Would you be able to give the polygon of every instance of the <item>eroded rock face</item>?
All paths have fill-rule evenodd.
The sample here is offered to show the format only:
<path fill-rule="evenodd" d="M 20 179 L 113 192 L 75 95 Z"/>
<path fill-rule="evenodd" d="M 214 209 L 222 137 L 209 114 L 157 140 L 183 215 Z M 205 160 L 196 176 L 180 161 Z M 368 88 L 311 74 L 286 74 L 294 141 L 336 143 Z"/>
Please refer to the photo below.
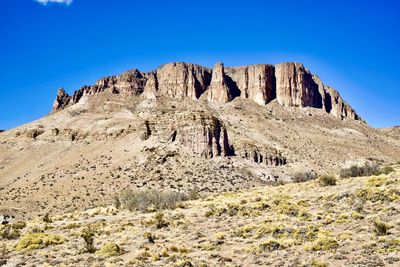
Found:
<path fill-rule="evenodd" d="M 144 94 L 147 99 L 155 99 L 158 88 L 158 83 L 156 75 L 154 72 L 151 72 L 146 75 L 147 77 L 147 79 L 144 90 Z"/>
<path fill-rule="evenodd" d="M 232 148 L 229 143 L 228 132 L 222 121 L 211 115 L 192 115 L 190 116 L 184 115 L 184 117 L 166 121 L 162 119 L 155 121 L 147 122 L 147 128 L 146 132 L 151 132 L 151 136 L 162 143 L 174 143 L 185 147 L 195 154 L 205 158 L 212 158 L 220 156 L 228 156 L 232 155 Z"/>
<path fill-rule="evenodd" d="M 226 68 L 225 72 L 228 77 L 232 80 L 230 87 L 239 91 L 240 91 L 240 97 L 250 99 L 261 105 L 264 105 L 275 99 L 276 95 L 275 84 L 275 67 L 272 65 L 258 64 L 260 65 L 255 65 L 240 67 Z"/>
<path fill-rule="evenodd" d="M 212 77 L 210 86 L 208 91 L 208 95 L 207 98 L 209 102 L 214 103 L 221 104 L 226 103 L 232 100 L 233 98 L 231 91 L 228 85 L 227 79 L 225 75 L 224 69 L 224 65 L 221 63 L 217 63 L 214 67 L 212 73 Z"/>
<path fill-rule="evenodd" d="M 263 164 L 271 166 L 281 166 L 287 164 L 287 158 L 282 155 L 281 152 L 277 151 L 276 149 L 264 147 L 258 147 L 254 145 L 245 144 L 241 144 L 239 147 L 235 148 L 235 153 L 245 159 L 252 161 L 256 163 Z"/>
<path fill-rule="evenodd" d="M 310 72 L 304 68 L 303 64 L 297 63 L 282 63 L 277 65 L 275 71 L 276 79 L 276 93 L 278 102 L 283 106 L 292 107 L 309 107 L 322 108 L 322 98 L 317 85 L 314 81 Z"/>
<path fill-rule="evenodd" d="M 302 64 L 290 62 L 282 63 L 275 66 L 262 64 L 239 67 L 224 68 L 223 63 L 217 63 L 212 70 L 195 64 L 178 62 L 163 65 L 153 72 L 143 73 L 136 69 L 126 72 L 119 76 L 105 77 L 92 86 L 85 86 L 76 91 L 70 97 L 63 89 L 59 90 L 53 106 L 53 111 L 63 109 L 78 102 L 84 95 L 90 95 L 108 92 L 113 94 L 128 93 L 138 95 L 142 94 L 148 99 L 155 99 L 157 94 L 166 95 L 173 98 L 190 98 L 196 100 L 204 94 L 210 103 L 222 104 L 227 103 L 238 97 L 252 100 L 259 104 L 264 105 L 275 99 L 284 107 L 311 107 L 321 109 L 339 118 L 347 118 L 357 120 L 361 120 L 354 110 L 342 99 L 337 91 L 323 84 L 319 77 L 310 73 Z"/>
<path fill-rule="evenodd" d="M 71 98 L 65 91 L 61 86 L 60 90 L 59 88 L 57 94 L 55 101 L 54 101 L 52 110 L 54 111 L 65 108 L 70 102 Z"/>
<path fill-rule="evenodd" d="M 203 94 L 210 83 L 211 77 L 210 70 L 204 67 L 198 65 L 178 62 L 180 63 L 172 63 L 166 64 L 158 68 L 156 72 L 157 76 L 158 89 L 160 92 L 175 98 L 181 98 L 188 97 L 193 99 L 197 99 Z"/>

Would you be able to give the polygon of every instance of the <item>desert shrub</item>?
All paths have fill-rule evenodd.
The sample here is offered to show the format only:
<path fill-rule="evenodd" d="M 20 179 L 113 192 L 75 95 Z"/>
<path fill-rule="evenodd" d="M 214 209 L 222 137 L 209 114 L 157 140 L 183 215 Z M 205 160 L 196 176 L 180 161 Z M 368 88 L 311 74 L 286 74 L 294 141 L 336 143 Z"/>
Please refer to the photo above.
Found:
<path fill-rule="evenodd" d="M 372 223 L 373 227 L 374 225 L 374 230 L 376 234 L 380 236 L 387 235 L 389 230 L 394 227 L 390 225 L 385 223 L 378 219 L 375 220 Z"/>
<path fill-rule="evenodd" d="M 145 238 L 147 239 L 148 243 L 155 243 L 155 239 L 156 239 L 155 235 L 153 235 L 153 234 L 149 232 L 145 232 L 144 235 Z"/>
<path fill-rule="evenodd" d="M 385 174 L 386 175 L 390 173 L 395 171 L 395 169 L 393 167 L 389 166 L 385 166 L 380 169 L 381 174 Z"/>
<path fill-rule="evenodd" d="M 177 207 L 180 202 L 189 200 L 195 195 L 191 194 L 190 196 L 186 194 L 173 191 L 157 191 L 153 189 L 148 189 L 146 190 L 124 190 L 119 194 L 114 202 L 123 208 L 129 209 L 130 211 L 139 210 L 145 211 L 154 210 L 173 209 Z"/>
<path fill-rule="evenodd" d="M 28 233 L 21 238 L 16 247 L 16 251 L 27 250 L 38 249 L 47 247 L 51 245 L 55 245 L 64 243 L 64 239 L 62 236 L 54 234 L 34 233 Z"/>
<path fill-rule="evenodd" d="M 378 164 L 374 163 L 365 163 L 364 165 L 360 166 L 354 165 L 348 168 L 345 168 L 341 169 L 340 173 L 340 177 L 344 178 L 355 177 L 366 176 L 377 175 L 381 174 L 381 169 L 380 169 Z"/>
<path fill-rule="evenodd" d="M 164 214 L 161 212 L 157 212 L 154 216 L 154 224 L 157 229 L 160 229 L 169 225 L 169 222 L 164 219 Z"/>
<path fill-rule="evenodd" d="M 5 244 L 2 244 L 0 247 L 0 266 L 2 266 L 6 264 L 9 257 L 8 255 L 9 253 Z"/>
<path fill-rule="evenodd" d="M 269 252 L 277 250 L 284 248 L 284 247 L 280 242 L 276 240 L 271 239 L 259 244 L 259 247 L 261 251 L 265 251 Z"/>
<path fill-rule="evenodd" d="M 100 250 L 96 252 L 96 255 L 104 257 L 109 257 L 118 256 L 124 253 L 123 249 L 120 248 L 117 244 L 109 242 L 110 243 L 106 243 Z"/>
<path fill-rule="evenodd" d="M 311 251 L 326 251 L 334 249 L 337 249 L 339 246 L 339 242 L 338 244 L 337 240 L 333 237 L 328 236 L 321 234 L 317 237 L 317 239 L 311 243 L 306 245 L 305 248 L 306 250 Z"/>
<path fill-rule="evenodd" d="M 332 175 L 324 175 L 319 178 L 320 184 L 322 184 L 324 186 L 331 186 L 336 185 L 336 177 Z"/>
<path fill-rule="evenodd" d="M 51 223 L 52 221 L 52 220 L 49 213 L 46 213 L 43 217 L 43 219 L 42 217 L 43 222 L 47 223 Z"/>
<path fill-rule="evenodd" d="M 77 223 L 71 223 L 66 225 L 62 228 L 68 230 L 79 228 L 81 226 Z"/>
<path fill-rule="evenodd" d="M 328 264 L 322 261 L 317 260 L 313 259 L 308 265 L 305 266 L 316 267 L 328 267 Z"/>
<path fill-rule="evenodd" d="M 11 239 L 16 239 L 20 237 L 20 233 L 19 229 L 17 229 L 9 225 L 7 225 L 0 229 L 0 236 L 2 239 L 13 240 Z"/>
<path fill-rule="evenodd" d="M 317 173 L 314 171 L 307 171 L 305 172 L 298 172 L 293 175 L 292 181 L 296 183 L 305 182 L 311 180 L 313 180 L 317 178 Z"/>
<path fill-rule="evenodd" d="M 22 229 L 26 227 L 26 222 L 22 221 L 18 221 L 14 222 L 11 226 L 13 229 Z"/>
<path fill-rule="evenodd" d="M 84 241 L 84 246 L 85 252 L 90 253 L 94 253 L 96 250 L 94 243 L 94 238 L 96 234 L 96 232 L 91 227 L 87 227 L 82 231 L 80 236 Z"/>

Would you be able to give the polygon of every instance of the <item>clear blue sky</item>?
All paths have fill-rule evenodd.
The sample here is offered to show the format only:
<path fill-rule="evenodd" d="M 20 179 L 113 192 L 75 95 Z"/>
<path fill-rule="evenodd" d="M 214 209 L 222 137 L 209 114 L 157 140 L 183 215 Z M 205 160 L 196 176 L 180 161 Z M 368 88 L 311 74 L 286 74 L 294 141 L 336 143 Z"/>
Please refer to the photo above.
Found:
<path fill-rule="evenodd" d="M 276 1 L 231 1 L 204 0 L 200 1 L 94 0 L 74 0 L 69 4 L 41 4 L 34 0 L 0 0 L 0 129 L 8 129 L 41 117 L 50 111 L 58 87 L 63 86 L 69 94 L 85 84 L 93 84 L 99 77 L 120 73 L 128 69 L 135 68 L 147 71 L 169 61 L 186 61 L 211 66 L 218 60 L 228 65 L 240 65 L 256 63 L 278 63 L 284 61 L 301 61 L 313 72 L 319 74 L 323 81 L 338 90 L 341 94 L 373 127 L 400 125 L 400 1 L 357 1 L 351 0 L 321 1 Z"/>

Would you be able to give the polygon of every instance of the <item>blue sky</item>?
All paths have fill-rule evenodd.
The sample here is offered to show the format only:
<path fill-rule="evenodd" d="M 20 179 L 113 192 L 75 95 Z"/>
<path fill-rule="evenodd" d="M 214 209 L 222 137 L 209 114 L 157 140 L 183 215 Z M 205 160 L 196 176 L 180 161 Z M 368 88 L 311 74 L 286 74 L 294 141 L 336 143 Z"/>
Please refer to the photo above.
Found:
<path fill-rule="evenodd" d="M 323 1 L 299 0 L 267 1 L 219 1 L 215 0 L 183 1 L 87 0 L 56 0 L 63 3 L 54 3 L 50 0 L 0 0 L 0 129 L 8 129 L 41 117 L 50 111 L 58 87 L 63 86 L 69 94 L 85 84 L 91 84 L 103 76 L 117 74 L 135 67 L 145 72 L 170 61 L 186 61 L 211 66 L 218 61 L 224 62 L 226 66 L 259 63 L 277 63 L 285 61 L 303 62 L 307 68 L 321 77 L 324 82 L 337 89 L 346 101 L 350 103 L 367 122 L 375 127 L 400 125 L 400 1 L 358 1 L 352 0 Z"/>

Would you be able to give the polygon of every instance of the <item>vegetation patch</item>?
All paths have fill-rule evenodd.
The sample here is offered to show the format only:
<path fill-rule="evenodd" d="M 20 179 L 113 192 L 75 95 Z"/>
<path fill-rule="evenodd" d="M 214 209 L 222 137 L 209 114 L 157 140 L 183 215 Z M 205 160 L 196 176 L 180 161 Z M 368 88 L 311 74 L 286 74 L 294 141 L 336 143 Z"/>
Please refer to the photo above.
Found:
<path fill-rule="evenodd" d="M 305 245 L 305 250 L 310 251 L 327 251 L 331 250 L 336 249 L 339 247 L 339 244 L 336 238 L 330 236 L 322 233 L 320 233 L 315 241 Z"/>
<path fill-rule="evenodd" d="M 115 197 L 115 206 L 118 208 L 122 207 L 127 209 L 131 211 L 137 210 L 146 211 L 150 211 L 168 209 L 175 209 L 181 202 L 193 199 L 198 197 L 198 194 L 192 193 L 185 194 L 173 191 L 158 191 L 151 189 L 145 190 L 126 190 L 122 191 L 119 195 Z"/>
<path fill-rule="evenodd" d="M 29 234 L 24 235 L 18 243 L 16 247 L 17 252 L 18 251 L 25 250 L 30 250 L 44 248 L 52 245 L 56 245 L 64 243 L 65 239 L 62 236 L 54 234 L 36 233 L 27 233 Z"/>
<path fill-rule="evenodd" d="M 0 235 L 1 239 L 9 240 L 16 239 L 20 237 L 20 230 L 17 228 L 15 228 L 10 225 L 7 225 L 0 228 Z"/>
<path fill-rule="evenodd" d="M 96 255 L 104 257 L 110 257 L 122 255 L 125 252 L 117 244 L 110 242 L 101 247 L 101 249 L 96 252 Z"/>
<path fill-rule="evenodd" d="M 319 180 L 320 184 L 324 186 L 332 186 L 336 185 L 336 183 L 337 181 L 335 176 L 331 175 L 324 175 L 319 178 Z"/>
<path fill-rule="evenodd" d="M 380 167 L 379 165 L 375 163 L 370 163 L 368 162 L 361 166 L 355 165 L 354 165 L 348 168 L 345 168 L 341 169 L 340 173 L 340 177 L 345 178 L 353 177 L 368 176 L 384 174 L 388 174 L 395 171 L 393 167 L 389 166 Z"/>

